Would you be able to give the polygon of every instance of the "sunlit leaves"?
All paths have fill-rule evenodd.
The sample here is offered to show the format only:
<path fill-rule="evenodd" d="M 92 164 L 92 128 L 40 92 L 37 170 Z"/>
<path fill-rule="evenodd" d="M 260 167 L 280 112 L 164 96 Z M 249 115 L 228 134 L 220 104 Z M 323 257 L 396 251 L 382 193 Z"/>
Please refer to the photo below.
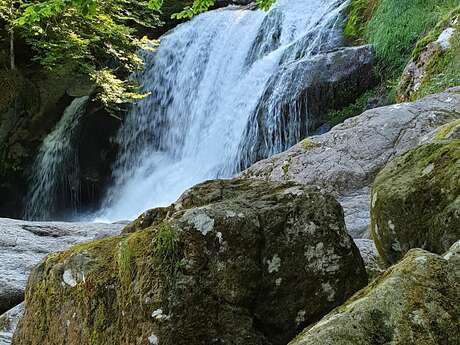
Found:
<path fill-rule="evenodd" d="M 265 11 L 268 11 L 272 5 L 273 5 L 276 0 L 257 0 L 256 2 L 257 6 Z"/>
<path fill-rule="evenodd" d="M 214 5 L 215 0 L 194 0 L 191 6 L 185 7 L 183 11 L 172 15 L 173 18 L 178 19 L 183 19 L 190 18 L 196 15 L 206 11 Z M 276 0 L 255 0 L 258 7 L 266 11 L 269 10 L 272 5 Z M 163 0 L 151 0 L 151 2 L 158 2 Z"/>

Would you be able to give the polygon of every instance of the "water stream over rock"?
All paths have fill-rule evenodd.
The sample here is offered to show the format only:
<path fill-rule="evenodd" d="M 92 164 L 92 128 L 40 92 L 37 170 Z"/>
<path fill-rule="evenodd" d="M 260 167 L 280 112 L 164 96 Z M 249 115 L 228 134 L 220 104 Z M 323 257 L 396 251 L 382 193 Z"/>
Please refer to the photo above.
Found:
<path fill-rule="evenodd" d="M 283 72 L 292 73 L 291 64 L 340 47 L 343 18 L 348 0 L 279 0 L 269 12 L 231 7 L 205 13 L 180 26 L 162 38 L 161 45 L 155 53 L 147 50 L 142 53 L 146 63 L 145 71 L 137 76 L 143 90 L 152 94 L 134 106 L 128 115 L 118 137 L 121 151 L 114 168 L 114 184 L 109 191 L 99 218 L 110 220 L 133 218 L 146 209 L 171 203 L 186 189 L 207 179 L 229 177 L 255 161 L 286 149 L 310 133 L 315 128 L 309 121 L 308 103 L 295 101 L 305 84 L 305 78 L 291 78 L 289 86 L 283 83 Z M 262 111 L 265 119 L 262 123 L 258 115 Z M 261 136 L 259 128 L 262 124 L 266 128 Z M 258 155 L 250 154 L 257 145 Z M 286 111 L 286 101 L 291 104 Z"/>
<path fill-rule="evenodd" d="M 58 123 L 53 131 L 45 138 L 33 165 L 33 169 L 29 183 L 29 191 L 26 197 L 25 206 L 25 218 L 33 220 L 49 220 L 55 216 L 57 211 L 62 208 L 62 203 L 70 203 L 69 208 L 75 211 L 77 207 L 79 198 L 79 185 L 74 185 L 77 179 L 73 178 L 78 172 L 78 161 L 76 149 L 76 142 L 78 135 L 80 120 L 86 109 L 88 97 L 84 97 L 76 98 L 66 109 L 61 119 Z"/>

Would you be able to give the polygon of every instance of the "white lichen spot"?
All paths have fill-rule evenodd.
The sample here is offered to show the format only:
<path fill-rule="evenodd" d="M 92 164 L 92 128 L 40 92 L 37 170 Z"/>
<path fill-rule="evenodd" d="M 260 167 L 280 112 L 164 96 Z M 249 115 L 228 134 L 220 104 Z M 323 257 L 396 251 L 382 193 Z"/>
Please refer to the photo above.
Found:
<path fill-rule="evenodd" d="M 395 226 L 393 222 L 391 221 L 393 220 L 388 220 L 388 226 L 393 233 L 395 229 Z"/>
<path fill-rule="evenodd" d="M 186 220 L 190 223 L 199 231 L 204 235 L 205 235 L 213 230 L 214 224 L 214 219 L 210 218 L 203 210 L 191 210 L 184 215 L 185 220 Z"/>
<path fill-rule="evenodd" d="M 280 268 L 281 264 L 281 260 L 278 254 L 275 254 L 271 260 L 267 260 L 268 268 L 268 272 L 271 273 L 278 272 Z"/>
<path fill-rule="evenodd" d="M 312 235 L 317 231 L 318 227 L 315 223 L 310 221 L 308 225 L 306 225 L 306 229 L 305 229 L 308 234 L 312 234 Z"/>
<path fill-rule="evenodd" d="M 417 264 L 424 265 L 427 261 L 427 257 L 425 256 L 420 256 L 416 258 L 415 257 L 415 262 L 416 260 Z"/>
<path fill-rule="evenodd" d="M 169 320 L 170 316 L 168 315 L 163 314 L 163 312 L 161 308 L 158 309 L 157 309 L 152 313 L 152 317 L 155 319 L 159 321 Z"/>
<path fill-rule="evenodd" d="M 305 253 L 305 257 L 308 259 L 316 258 L 317 257 L 321 257 L 323 254 L 324 245 L 321 241 L 314 246 L 308 246 Z"/>
<path fill-rule="evenodd" d="M 377 193 L 374 193 L 372 197 L 372 207 L 375 207 L 377 201 L 378 195 L 377 197 Z"/>
<path fill-rule="evenodd" d="M 401 252 L 402 250 L 401 251 L 401 246 L 399 242 L 400 241 L 395 240 L 391 245 L 391 247 L 394 251 Z"/>
<path fill-rule="evenodd" d="M 72 287 L 75 287 L 77 284 L 77 282 L 73 275 L 72 270 L 70 269 L 68 269 L 64 271 L 63 278 L 64 283 Z"/>
<path fill-rule="evenodd" d="M 422 172 L 422 176 L 425 176 L 430 174 L 434 169 L 434 164 L 429 164 Z"/>
<path fill-rule="evenodd" d="M 163 312 L 161 308 L 160 309 L 156 309 L 152 314 L 153 319 L 154 318 L 158 318 L 156 317 L 163 315 Z"/>
<path fill-rule="evenodd" d="M 233 218 L 237 216 L 237 214 L 235 212 L 231 211 L 226 211 L 226 216 L 230 218 Z"/>
<path fill-rule="evenodd" d="M 321 283 L 322 289 L 326 294 L 327 296 L 327 300 L 332 302 L 333 300 L 334 302 L 335 292 L 333 288 L 329 282 L 325 283 Z"/>
<path fill-rule="evenodd" d="M 298 325 L 304 322 L 305 320 L 306 311 L 304 310 L 300 310 L 297 314 L 295 321 L 296 324 Z"/>
<path fill-rule="evenodd" d="M 287 189 L 282 193 L 285 195 L 287 195 L 300 196 L 304 194 L 304 192 L 300 187 L 296 186 L 297 187 L 292 187 Z"/>
<path fill-rule="evenodd" d="M 424 325 L 423 314 L 424 313 L 419 310 L 415 310 L 415 311 L 411 313 L 409 317 L 410 317 L 411 320 L 415 325 L 422 326 Z"/>
<path fill-rule="evenodd" d="M 159 343 L 158 338 L 156 335 L 152 334 L 152 335 L 148 337 L 148 340 L 150 344 L 157 345 Z"/>
<path fill-rule="evenodd" d="M 221 232 L 217 232 L 216 236 L 220 244 L 222 244 L 223 240 L 223 236 Z"/>
<path fill-rule="evenodd" d="M 275 284 L 278 288 L 280 286 L 282 282 L 282 278 L 278 278 L 275 280 Z"/>

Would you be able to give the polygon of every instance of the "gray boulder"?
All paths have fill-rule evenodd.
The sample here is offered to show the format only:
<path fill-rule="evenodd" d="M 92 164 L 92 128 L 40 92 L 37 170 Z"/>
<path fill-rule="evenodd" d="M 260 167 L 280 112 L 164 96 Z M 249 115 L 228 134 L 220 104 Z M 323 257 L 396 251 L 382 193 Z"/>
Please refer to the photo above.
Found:
<path fill-rule="evenodd" d="M 431 345 L 444 344 L 458 344 L 460 337 L 460 303 L 460 287 L 459 283 L 460 265 L 459 253 L 460 241 L 443 257 L 420 249 L 411 250 L 400 263 L 392 267 L 383 275 L 367 287 L 357 293 L 343 305 L 336 309 L 317 323 L 308 327 L 288 345 L 311 345 L 326 344 L 330 345 L 421 344 Z"/>
<path fill-rule="evenodd" d="M 48 222 L 34 222 L 20 221 L 0 218 L 0 314 L 5 312 L 23 301 L 25 288 L 28 275 L 34 266 L 47 254 L 64 250 L 76 243 L 87 241 L 106 236 L 118 234 L 122 230 L 123 224 L 70 223 Z"/>
<path fill-rule="evenodd" d="M 379 173 L 375 180 L 372 191 L 371 214 L 372 236 L 381 255 L 387 263 L 395 263 L 404 256 L 406 252 L 412 248 L 422 248 L 440 254 L 444 252 L 455 242 L 460 238 L 460 140 L 446 140 L 422 145 L 393 160 Z"/>
<path fill-rule="evenodd" d="M 356 245 L 359 250 L 364 262 L 365 267 L 370 281 L 371 280 L 377 277 L 384 272 L 385 268 L 383 261 L 380 256 L 375 245 L 374 241 L 370 239 L 355 239 L 354 241 Z"/>
<path fill-rule="evenodd" d="M 369 192 L 370 186 L 378 172 L 392 159 L 419 145 L 421 139 L 438 127 L 460 117 L 460 94 L 456 88 L 446 92 L 429 96 L 416 102 L 399 104 L 368 110 L 361 115 L 350 119 L 335 127 L 328 133 L 306 139 L 285 152 L 258 162 L 242 173 L 242 176 L 270 181 L 284 181 L 291 180 L 301 183 L 319 185 L 337 196 L 342 203 L 346 216 L 348 231 L 355 237 L 363 237 L 369 224 L 369 218 L 365 216 L 367 210 L 366 201 L 370 199 Z"/>

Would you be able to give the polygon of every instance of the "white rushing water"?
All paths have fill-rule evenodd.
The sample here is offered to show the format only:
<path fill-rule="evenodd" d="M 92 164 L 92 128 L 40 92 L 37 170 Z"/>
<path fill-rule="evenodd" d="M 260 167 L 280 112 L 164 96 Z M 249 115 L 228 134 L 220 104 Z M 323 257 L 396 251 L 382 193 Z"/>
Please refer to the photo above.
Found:
<path fill-rule="evenodd" d="M 162 38 L 160 46 L 156 52 L 146 51 L 142 53 L 146 63 L 145 71 L 137 76 L 143 90 L 152 94 L 134 106 L 127 116 L 118 136 L 121 151 L 114 168 L 114 185 L 110 188 L 103 209 L 99 215 L 99 220 L 109 220 L 132 219 L 149 208 L 171 204 L 186 189 L 207 179 L 231 177 L 241 168 L 251 163 L 251 155 L 243 151 L 251 150 L 256 139 L 254 133 L 258 125 L 251 115 L 255 112 L 269 80 L 284 66 L 298 59 L 337 47 L 341 42 L 341 26 L 347 0 L 278 0 L 269 12 L 231 7 L 205 13 L 180 26 Z M 277 105 L 279 94 L 290 90 L 282 90 L 282 85 L 275 90 L 268 101 L 268 112 L 273 112 L 273 122 L 266 125 L 276 127 Z M 263 155 L 267 156 L 284 149 L 290 142 L 302 139 L 296 134 L 287 142 L 283 144 L 276 140 L 264 149 Z M 292 133 L 300 133 L 297 128 L 289 128 Z"/>
<path fill-rule="evenodd" d="M 81 117 L 85 112 L 88 100 L 88 96 L 74 99 L 65 110 L 62 117 L 54 129 L 45 139 L 34 162 L 31 177 L 29 183 L 29 190 L 26 197 L 25 210 L 25 218 L 33 220 L 51 220 L 55 215 L 56 210 L 64 200 L 71 203 L 71 208 L 76 209 L 78 203 L 79 191 L 79 186 L 73 185 L 78 179 L 74 178 L 78 172 L 78 162 L 77 153 L 75 150 L 75 143 Z"/>

